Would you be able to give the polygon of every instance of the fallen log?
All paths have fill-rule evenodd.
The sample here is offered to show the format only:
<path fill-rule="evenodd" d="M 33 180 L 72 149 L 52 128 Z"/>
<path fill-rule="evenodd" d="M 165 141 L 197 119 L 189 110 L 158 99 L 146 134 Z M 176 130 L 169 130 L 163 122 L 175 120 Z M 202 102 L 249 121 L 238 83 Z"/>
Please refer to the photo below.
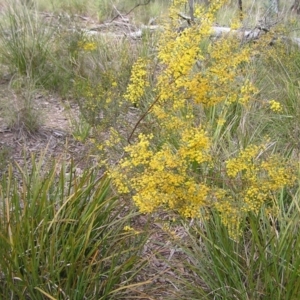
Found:
<path fill-rule="evenodd" d="M 105 35 L 118 38 L 126 37 L 134 39 L 141 39 L 145 30 L 152 32 L 159 30 L 163 30 L 163 27 L 158 25 L 143 25 L 139 28 L 137 28 L 133 25 L 129 23 L 119 22 L 115 22 L 105 23 L 92 28 L 83 30 L 86 35 Z M 270 31 L 270 29 L 274 24 L 268 26 L 264 26 L 260 25 L 251 30 L 249 29 L 240 29 L 234 30 L 228 27 L 218 26 L 212 26 L 211 31 L 211 38 L 219 38 L 228 35 L 229 33 L 237 35 L 238 38 L 246 42 L 258 39 L 264 34 Z M 292 43 L 300 47 L 300 38 L 295 38 L 284 36 L 274 36 L 274 42 L 278 39 L 283 39 Z M 101 32 L 104 28 L 106 29 L 111 26 L 116 26 L 120 28 L 124 28 L 123 33 L 117 32 Z M 180 17 L 185 20 L 188 20 L 190 17 L 179 14 Z M 184 26 L 179 29 L 180 33 L 190 26 Z"/>

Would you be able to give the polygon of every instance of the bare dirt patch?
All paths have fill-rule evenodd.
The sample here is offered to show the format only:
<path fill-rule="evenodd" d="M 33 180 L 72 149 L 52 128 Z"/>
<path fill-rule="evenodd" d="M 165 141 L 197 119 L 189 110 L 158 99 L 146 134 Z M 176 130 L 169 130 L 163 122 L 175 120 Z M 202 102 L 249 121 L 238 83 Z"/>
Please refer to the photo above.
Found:
<path fill-rule="evenodd" d="M 68 118 L 68 114 L 76 118 L 78 112 L 76 106 L 67 109 L 64 104 L 64 100 L 57 95 L 37 93 L 34 99 L 34 108 L 40 120 L 40 125 L 35 132 L 28 132 L 20 123 L 18 127 L 12 127 L 8 124 L 10 116 L 4 117 L 8 113 L 0 109 L 0 174 L 6 169 L 5 166 L 10 162 L 15 162 L 22 166 L 24 165 L 25 161 L 29 162 L 32 154 L 39 156 L 42 152 L 46 160 L 57 159 L 64 157 L 65 162 L 73 160 L 78 169 L 82 169 L 90 164 L 90 158 L 88 154 L 89 146 L 74 139 L 72 132 L 71 124 Z M 0 89 L 1 101 L 6 103 L 11 106 L 16 114 L 19 108 L 15 106 L 19 96 L 10 91 L 9 82 L 1 82 Z"/>

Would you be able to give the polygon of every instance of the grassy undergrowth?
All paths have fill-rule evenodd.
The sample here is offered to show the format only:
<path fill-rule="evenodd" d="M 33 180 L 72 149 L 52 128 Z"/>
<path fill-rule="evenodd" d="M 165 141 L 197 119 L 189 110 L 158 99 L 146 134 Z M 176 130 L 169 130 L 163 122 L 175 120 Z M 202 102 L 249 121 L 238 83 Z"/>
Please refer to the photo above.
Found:
<path fill-rule="evenodd" d="M 174 233 L 169 237 L 187 259 L 183 269 L 169 263 L 176 277 L 170 299 L 298 299 L 300 295 L 299 187 L 300 123 L 299 85 L 300 67 L 300 51 L 289 38 L 295 36 L 299 20 L 289 11 L 292 1 L 282 2 L 277 15 L 268 8 L 269 1 L 243 1 L 244 18 L 241 22 L 237 1 L 228 1 L 218 8 L 220 1 L 211 1 L 211 5 L 195 8 L 196 19 L 192 26 L 183 30 L 187 22 L 178 17 L 178 11 L 188 15 L 187 4 L 177 0 L 169 11 L 169 19 L 165 14 L 170 3 L 150 0 L 149 5 L 139 5 L 130 15 L 124 15 L 140 1 L 93 1 L 85 0 L 40 2 L 7 2 L 0 24 L 0 58 L 4 73 L 8 72 L 11 79 L 9 88 L 18 103 L 15 108 L 5 99 L 1 101 L 0 114 L 7 117 L 9 129 L 24 128 L 33 134 L 39 127 L 34 98 L 35 90 L 46 90 L 79 105 L 80 117 L 69 121 L 73 127 L 73 137 L 82 142 L 94 143 L 99 162 L 107 167 L 109 177 L 97 177 L 96 170 L 85 170 L 83 175 L 77 175 L 75 166 L 55 163 L 48 169 L 42 168 L 42 160 L 32 160 L 31 166 L 6 168 L 7 149 L 3 146 L 0 166 L 3 175 L 0 187 L 0 296 L 4 299 L 129 299 L 141 283 L 136 280 L 146 262 L 140 255 L 149 232 L 125 231 L 137 214 L 112 192 L 110 177 L 116 191 L 133 200 L 142 212 L 147 213 L 163 209 L 165 214 L 171 211 L 179 216 L 174 223 L 185 231 L 187 236 L 183 243 Z M 155 21 L 164 28 L 155 32 L 144 30 L 140 40 L 129 39 L 129 34 L 137 28 L 129 24 L 108 34 L 88 34 L 79 20 L 86 15 L 102 22 L 123 13 L 119 20 L 145 24 L 153 17 L 164 15 Z M 252 29 L 257 25 L 264 28 L 262 36 L 255 40 L 240 39 L 232 33 L 217 39 L 210 37 L 209 27 L 216 24 Z M 41 10 L 52 13 L 48 20 Z"/>
<path fill-rule="evenodd" d="M 193 280 L 186 280 L 185 283 L 187 287 L 184 294 L 180 294 L 183 299 L 298 299 L 300 295 L 299 284 L 300 257 L 299 252 L 300 243 L 299 234 L 299 199 L 298 190 L 292 200 L 283 190 L 281 196 L 278 200 L 278 207 L 279 213 L 275 219 L 266 214 L 264 207 L 258 214 L 251 214 L 247 217 L 241 239 L 237 242 L 231 239 L 226 229 L 222 224 L 219 214 L 215 211 L 211 211 L 209 218 L 205 217 L 203 222 L 194 221 L 192 225 L 183 222 L 188 234 L 188 242 L 182 243 L 177 241 L 188 258 L 184 266 L 192 272 Z M 198 285 L 192 284 L 199 281 L 203 284 Z"/>
<path fill-rule="evenodd" d="M 109 186 L 109 181 L 105 176 L 100 179 L 92 169 L 79 176 L 72 165 L 67 168 L 59 163 L 55 163 L 48 169 L 42 169 L 42 160 L 37 160 L 33 158 L 31 162 L 32 166 L 18 167 L 10 166 L 6 175 L 2 177 L 0 188 L 1 210 L 0 235 L 1 254 L 0 265 L 0 294 L 2 299 L 125 299 L 131 284 L 133 285 L 135 277 L 145 263 L 141 256 L 142 247 L 146 237 L 145 233 L 124 230 L 125 226 L 130 227 L 131 220 L 136 214 L 119 201 L 112 193 Z M 124 210 L 128 211 L 125 216 Z"/>

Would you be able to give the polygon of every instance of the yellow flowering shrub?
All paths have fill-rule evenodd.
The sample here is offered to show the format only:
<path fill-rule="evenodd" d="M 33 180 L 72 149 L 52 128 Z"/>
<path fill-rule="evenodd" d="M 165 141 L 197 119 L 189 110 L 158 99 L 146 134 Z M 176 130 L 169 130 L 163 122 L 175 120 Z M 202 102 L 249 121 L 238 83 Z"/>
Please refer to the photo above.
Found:
<path fill-rule="evenodd" d="M 150 213 L 159 208 L 174 210 L 186 217 L 198 217 L 201 209 L 214 208 L 218 210 L 224 223 L 233 237 L 238 235 L 240 224 L 247 212 L 257 212 L 264 203 L 268 203 L 277 192 L 294 181 L 293 172 L 286 167 L 280 157 L 268 156 L 264 146 L 251 145 L 247 147 L 237 146 L 236 151 L 242 150 L 234 157 L 217 149 L 218 137 L 213 130 L 220 130 L 229 121 L 227 112 L 230 107 L 245 107 L 252 101 L 257 90 L 247 76 L 247 67 L 251 59 L 251 44 L 243 44 L 232 34 L 214 41 L 210 39 L 211 29 L 216 11 L 226 2 L 226 0 L 211 1 L 207 8 L 199 6 L 194 10 L 197 12 L 195 24 L 181 32 L 176 29 L 180 27 L 178 12 L 187 1 L 175 1 L 171 8 L 169 22 L 163 25 L 165 29 L 160 38 L 157 55 L 159 72 L 153 86 L 148 80 L 147 71 L 147 61 L 139 59 L 133 68 L 133 73 L 124 100 L 139 105 L 146 88 L 152 88 L 152 99 L 148 99 L 149 107 L 147 113 L 141 117 L 152 126 L 135 127 L 129 138 L 129 144 L 124 149 L 124 154 L 119 163 L 109 167 L 109 173 L 119 193 L 129 193 L 142 213 Z M 213 111 L 215 125 L 208 120 L 207 111 Z M 200 46 L 206 41 L 207 47 Z"/>
<path fill-rule="evenodd" d="M 89 125 L 93 127 L 93 134 L 96 140 L 113 125 L 115 125 L 118 117 L 122 114 L 123 108 L 123 96 L 126 91 L 131 74 L 131 70 L 136 60 L 137 46 L 135 46 L 129 41 L 125 39 L 116 39 L 115 37 L 87 36 L 80 34 L 72 44 L 72 56 L 71 58 L 74 69 L 73 94 L 73 98 L 79 106 L 81 116 Z M 138 80 L 133 80 L 130 84 L 136 85 Z M 133 74 L 137 73 L 138 69 L 133 69 Z M 139 73 L 136 77 L 137 79 L 143 76 Z M 138 68 L 138 62 L 134 65 Z"/>

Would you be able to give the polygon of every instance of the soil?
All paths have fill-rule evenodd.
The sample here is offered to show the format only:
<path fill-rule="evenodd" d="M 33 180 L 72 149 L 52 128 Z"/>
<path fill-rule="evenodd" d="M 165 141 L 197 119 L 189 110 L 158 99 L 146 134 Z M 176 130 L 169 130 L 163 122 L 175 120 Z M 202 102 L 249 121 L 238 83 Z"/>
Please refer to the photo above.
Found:
<path fill-rule="evenodd" d="M 40 118 L 40 124 L 35 132 L 29 132 L 23 125 L 21 120 L 17 122 L 18 124 L 14 126 L 10 126 L 9 121 L 12 117 L 10 113 L 18 114 L 18 109 L 21 117 L 22 111 L 22 95 L 17 95 L 13 93 L 9 87 L 9 83 L 3 82 L 0 85 L 1 103 L 5 102 L 14 107 L 11 112 L 7 111 L 7 107 L 0 110 L 0 176 L 4 170 L 6 165 L 10 162 L 17 163 L 22 167 L 25 162 L 30 162 L 32 154 L 38 157 L 43 154 L 46 160 L 63 158 L 68 161 L 74 160 L 76 167 L 80 170 L 84 168 L 90 161 L 87 152 L 88 145 L 78 142 L 72 135 L 72 130 L 68 115 L 72 115 L 75 119 L 78 114 L 77 107 L 66 108 L 62 99 L 56 95 L 46 94 L 48 95 L 36 93 L 34 100 L 34 108 L 38 117 Z"/>

